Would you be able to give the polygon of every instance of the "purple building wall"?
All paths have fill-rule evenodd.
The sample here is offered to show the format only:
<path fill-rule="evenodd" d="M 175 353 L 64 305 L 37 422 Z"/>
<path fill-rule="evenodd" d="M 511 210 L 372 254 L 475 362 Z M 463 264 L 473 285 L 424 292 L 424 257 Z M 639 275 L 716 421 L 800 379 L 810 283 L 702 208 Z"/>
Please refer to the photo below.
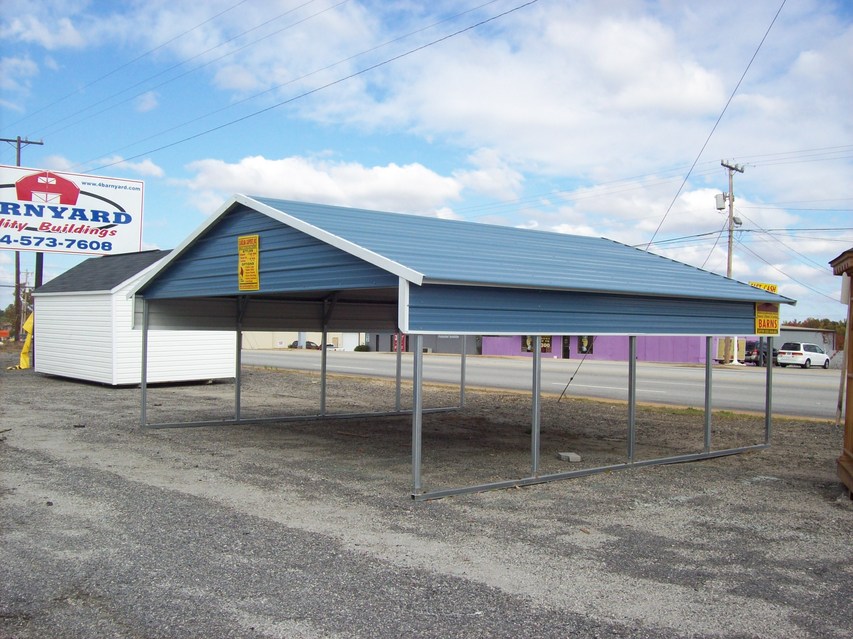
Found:
<path fill-rule="evenodd" d="M 589 359 L 623 361 L 628 360 L 629 342 L 628 336 L 587 336 L 584 343 L 584 336 L 564 336 L 555 335 L 543 339 L 543 358 L 584 358 L 584 344 L 592 344 L 592 350 L 585 355 Z M 637 359 L 643 361 L 682 363 L 705 363 L 705 338 L 694 336 L 637 336 Z M 529 340 L 523 336 L 482 336 L 482 354 L 504 356 L 532 356 Z"/>

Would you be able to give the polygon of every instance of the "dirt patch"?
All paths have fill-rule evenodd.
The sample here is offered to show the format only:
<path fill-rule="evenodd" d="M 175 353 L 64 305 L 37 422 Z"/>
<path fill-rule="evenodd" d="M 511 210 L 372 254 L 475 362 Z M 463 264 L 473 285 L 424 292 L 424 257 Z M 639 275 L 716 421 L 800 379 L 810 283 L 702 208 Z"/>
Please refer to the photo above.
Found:
<path fill-rule="evenodd" d="M 832 423 L 775 419 L 771 449 L 697 463 L 632 469 L 550 484 L 416 503 L 411 500 L 411 418 L 403 416 L 350 419 L 279 421 L 187 429 L 141 430 L 139 389 L 106 387 L 39 375 L 31 371 L 5 371 L 15 355 L 7 350 L 0 373 L 2 505 L 0 636 L 19 637 L 521 637 L 610 636 L 847 637 L 853 604 L 853 508 L 836 477 L 834 462 L 841 449 L 841 432 Z M 530 398 L 521 394 L 468 391 L 464 410 L 425 415 L 423 477 L 426 490 L 524 477 L 530 473 Z M 626 406 L 547 396 L 542 405 L 542 473 L 551 473 L 626 461 Z M 244 416 L 266 418 L 316 413 L 320 402 L 320 379 L 310 374 L 246 368 L 241 400 Z M 233 407 L 234 385 L 219 383 L 152 387 L 147 408 L 149 422 L 226 419 Z M 639 408 L 637 459 L 698 452 L 703 445 L 703 416 L 699 411 Z M 397 395 L 392 383 L 352 377 L 333 377 L 326 393 L 329 414 L 394 409 Z M 763 443 L 763 418 L 726 413 L 714 415 L 712 444 L 716 449 Z M 434 408 L 458 404 L 458 389 L 428 387 L 424 405 Z M 556 452 L 580 453 L 581 463 L 558 461 Z M 411 403 L 411 389 L 403 389 L 403 407 Z"/>

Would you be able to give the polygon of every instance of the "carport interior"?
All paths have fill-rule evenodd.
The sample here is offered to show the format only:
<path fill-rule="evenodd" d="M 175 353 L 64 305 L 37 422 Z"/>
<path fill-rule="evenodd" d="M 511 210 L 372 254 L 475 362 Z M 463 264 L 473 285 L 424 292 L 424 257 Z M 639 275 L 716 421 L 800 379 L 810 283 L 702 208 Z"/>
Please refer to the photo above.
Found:
<path fill-rule="evenodd" d="M 624 247 L 615 269 L 638 270 L 644 287 L 654 267 L 666 270 L 656 290 L 631 293 L 632 282 L 619 283 L 623 291 L 606 290 L 604 273 L 585 290 L 570 290 L 549 284 L 542 262 L 531 270 L 529 286 L 470 278 L 464 270 L 451 282 L 444 269 L 448 260 L 477 260 L 477 246 L 471 246 L 473 227 L 483 227 L 483 249 L 509 257 L 509 247 L 496 246 L 496 238 L 527 237 L 522 230 L 430 219 L 425 227 L 424 218 L 237 196 L 180 246 L 140 284 L 135 293 L 143 343 L 141 423 L 145 428 L 187 425 L 172 423 L 151 424 L 147 418 L 147 342 L 149 329 L 236 330 L 238 339 L 233 417 L 216 423 L 245 422 L 241 409 L 241 335 L 243 330 L 302 330 L 326 332 L 398 331 L 409 335 L 412 350 L 412 407 L 404 409 L 401 402 L 402 352 L 397 353 L 397 403 L 391 414 L 412 413 L 412 497 L 419 499 L 537 483 L 638 466 L 695 460 L 763 448 L 770 444 L 772 368 L 768 368 L 764 442 L 748 446 L 713 450 L 711 439 L 711 365 L 706 365 L 705 433 L 701 452 L 640 461 L 636 456 L 636 334 L 705 334 L 709 351 L 711 336 L 751 333 L 757 301 L 791 301 L 726 279 L 723 289 L 704 298 L 684 294 L 679 275 L 700 279 L 705 291 L 721 286 L 719 277 Z M 437 333 L 465 335 L 500 334 L 628 334 L 630 346 L 625 462 L 576 471 L 545 474 L 541 473 L 541 337 L 537 337 L 530 372 L 531 388 L 530 473 L 525 477 L 425 491 L 422 483 L 423 417 L 428 411 L 464 408 L 466 358 L 461 358 L 459 406 L 424 409 L 422 335 Z M 401 251 L 383 244 L 382 228 L 412 221 L 423 234 L 422 243 L 403 242 L 413 256 L 410 262 L 400 259 Z M 245 237 L 256 237 L 258 281 L 256 290 L 241 290 L 238 272 L 242 266 L 238 243 Z M 327 355 L 322 350 L 320 410 L 310 415 L 267 418 L 273 421 L 352 417 L 357 415 L 328 414 L 326 409 Z M 565 247 L 573 259 L 591 263 L 599 246 L 611 252 L 613 244 L 604 240 L 581 256 L 576 245 Z M 547 265 L 556 272 L 568 255 L 555 253 Z M 331 222 L 343 217 L 348 223 L 343 232 Z M 543 239 L 553 243 L 557 234 L 542 234 Z M 371 245 L 371 234 L 379 234 L 379 245 Z M 326 220 L 332 231 L 316 222 Z"/>

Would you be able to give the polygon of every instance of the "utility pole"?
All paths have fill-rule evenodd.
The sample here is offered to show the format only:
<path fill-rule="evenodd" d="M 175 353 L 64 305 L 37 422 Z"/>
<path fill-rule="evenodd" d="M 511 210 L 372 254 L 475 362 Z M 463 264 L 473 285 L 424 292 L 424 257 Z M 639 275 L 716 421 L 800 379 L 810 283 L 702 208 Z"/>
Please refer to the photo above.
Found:
<path fill-rule="evenodd" d="M 15 324 L 14 328 L 15 332 L 15 339 L 20 341 L 20 337 L 22 321 L 20 317 L 21 313 L 20 260 L 20 252 L 15 250 L 15 274 L 14 297 Z M 21 167 L 21 151 L 23 147 L 33 144 L 36 145 L 43 145 L 43 141 L 31 141 L 18 135 L 15 139 L 0 138 L 0 141 L 16 145 L 16 166 Z M 36 255 L 36 286 L 41 285 L 43 269 L 43 253 L 39 252 Z"/>
<path fill-rule="evenodd" d="M 734 206 L 733 179 L 734 172 L 744 173 L 744 166 L 721 160 L 721 165 L 728 170 L 728 191 L 727 195 L 728 205 L 728 248 L 726 277 L 732 278 L 733 254 L 733 237 L 735 225 Z M 725 359 L 733 363 L 737 363 L 737 338 L 726 339 L 726 348 Z"/>
<path fill-rule="evenodd" d="M 727 269 L 726 276 L 730 279 L 732 276 L 733 231 L 735 226 L 734 209 L 733 176 L 735 171 L 743 173 L 745 168 L 741 165 L 730 163 L 722 160 L 720 164 L 728 170 L 728 185 L 729 189 L 728 194 L 728 248 Z"/>

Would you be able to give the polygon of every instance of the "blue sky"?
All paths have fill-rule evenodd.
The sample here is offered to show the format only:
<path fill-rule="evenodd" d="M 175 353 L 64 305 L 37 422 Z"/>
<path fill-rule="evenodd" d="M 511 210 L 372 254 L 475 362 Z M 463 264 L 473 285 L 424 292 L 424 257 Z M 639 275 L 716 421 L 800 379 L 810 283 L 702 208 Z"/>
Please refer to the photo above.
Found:
<path fill-rule="evenodd" d="M 695 2 L 672 1 L 468 0 L 440 1 L 252 0 L 165 1 L 3 0 L 0 21 L 0 137 L 44 140 L 23 150 L 23 166 L 145 180 L 144 247 L 173 248 L 235 192 L 607 237 L 654 252 L 725 275 L 727 252 L 726 216 L 715 209 L 714 195 L 729 189 L 722 159 L 745 166 L 734 178 L 735 214 L 743 223 L 734 236 L 733 277 L 779 284 L 781 294 L 798 299 L 797 307 L 783 309 L 783 320 L 846 316 L 839 299 L 840 283 L 826 263 L 853 245 L 853 11 L 848 1 L 778 0 Z M 10 304 L 14 252 L 0 252 L 0 306 Z M 46 281 L 80 261 L 80 256 L 45 255 Z M 0 164 L 15 165 L 14 146 L 2 144 Z M 33 271 L 34 254 L 21 253 L 23 270 Z"/>

